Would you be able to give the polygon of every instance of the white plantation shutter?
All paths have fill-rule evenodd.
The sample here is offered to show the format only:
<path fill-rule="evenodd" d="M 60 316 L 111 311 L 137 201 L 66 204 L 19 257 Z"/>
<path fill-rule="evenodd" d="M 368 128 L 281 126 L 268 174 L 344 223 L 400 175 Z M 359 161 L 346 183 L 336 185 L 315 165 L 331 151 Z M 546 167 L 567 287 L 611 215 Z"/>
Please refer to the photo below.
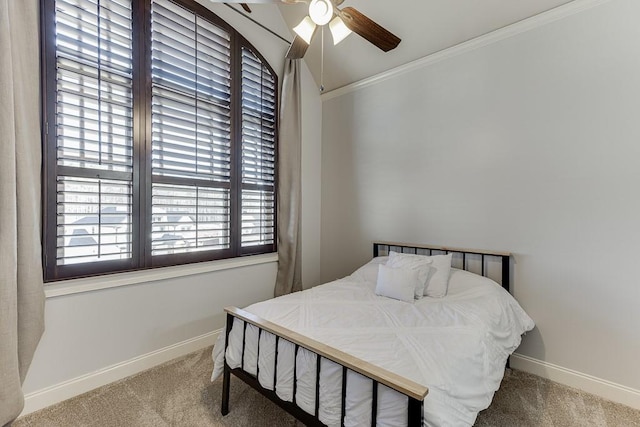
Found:
<path fill-rule="evenodd" d="M 43 115 L 44 119 L 44 225 L 45 281 L 240 256 L 275 251 L 276 202 L 277 76 L 256 50 L 234 29 L 194 0 L 42 0 L 44 77 Z"/>
<path fill-rule="evenodd" d="M 56 167 L 58 172 L 56 190 L 56 216 L 57 232 L 55 261 L 48 256 L 47 262 L 58 265 L 126 259 L 132 258 L 132 195 L 133 139 L 132 47 L 131 6 L 128 0 L 57 0 L 55 4 L 56 58 Z"/>
<path fill-rule="evenodd" d="M 231 69 L 230 35 L 224 30 L 191 12 L 167 0 L 153 0 L 152 7 L 152 172 L 155 181 L 152 185 L 152 256 L 216 249 L 230 248 L 230 230 L 231 110 Z"/>
<path fill-rule="evenodd" d="M 210 181 L 230 182 L 231 112 L 230 35 L 220 28 L 167 0 L 154 0 L 152 8 L 153 156 L 153 173 L 157 175 L 193 178 Z"/>
<path fill-rule="evenodd" d="M 230 219 L 229 210 L 229 190 L 205 187 L 153 184 L 153 214 L 152 225 L 153 236 L 152 255 L 159 255 L 228 248 L 230 243 L 229 228 Z"/>
<path fill-rule="evenodd" d="M 242 207 L 241 244 L 244 247 L 272 245 L 275 239 L 275 183 L 277 107 L 277 89 L 275 77 L 256 55 L 249 48 L 242 48 L 242 186 L 241 203 Z"/>

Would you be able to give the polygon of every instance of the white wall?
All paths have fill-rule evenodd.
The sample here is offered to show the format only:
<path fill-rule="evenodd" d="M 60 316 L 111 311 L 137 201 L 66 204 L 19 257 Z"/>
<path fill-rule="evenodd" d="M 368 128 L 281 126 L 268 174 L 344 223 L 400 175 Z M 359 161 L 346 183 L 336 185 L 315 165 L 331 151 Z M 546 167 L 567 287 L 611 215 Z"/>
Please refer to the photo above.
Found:
<path fill-rule="evenodd" d="M 637 256 L 640 245 L 640 54 L 640 1 L 615 0 L 531 30 L 326 100 L 323 104 L 322 191 L 322 268 L 324 281 L 345 275 L 371 256 L 371 242 L 380 239 L 512 251 L 515 257 L 514 294 L 538 326 L 525 337 L 520 354 L 640 391 L 640 291 Z"/>
<path fill-rule="evenodd" d="M 119 374 L 101 372 L 107 367 L 129 363 L 128 369 L 163 359 L 154 356 L 134 365 L 128 361 L 188 341 L 222 328 L 224 323 L 223 307 L 230 305 L 244 306 L 273 297 L 277 263 L 273 262 L 162 280 L 153 280 L 133 285 L 48 298 L 46 302 L 46 330 L 24 385 L 24 390 L 27 395 L 27 410 L 31 411 L 99 383 L 105 378 L 116 378 Z M 303 271 L 306 287 L 319 282 L 320 176 L 319 159 L 320 155 L 321 101 L 308 69 L 303 63 L 303 186 L 304 190 L 303 231 L 312 238 L 303 247 Z M 201 1 L 241 32 L 265 57 L 279 74 L 281 84 L 284 58 L 288 45 L 221 4 Z M 255 6 L 252 17 L 287 38 L 292 38 L 276 6 Z M 193 344 L 181 348 L 193 348 Z M 84 377 L 95 375 L 88 380 Z"/>
<path fill-rule="evenodd" d="M 222 327 L 224 323 L 223 307 L 230 305 L 243 306 L 272 297 L 277 263 L 268 263 L 259 265 L 108 289 L 50 298 L 46 299 L 45 332 L 24 386 L 25 393 L 30 393 L 133 358 L 213 331 Z"/>

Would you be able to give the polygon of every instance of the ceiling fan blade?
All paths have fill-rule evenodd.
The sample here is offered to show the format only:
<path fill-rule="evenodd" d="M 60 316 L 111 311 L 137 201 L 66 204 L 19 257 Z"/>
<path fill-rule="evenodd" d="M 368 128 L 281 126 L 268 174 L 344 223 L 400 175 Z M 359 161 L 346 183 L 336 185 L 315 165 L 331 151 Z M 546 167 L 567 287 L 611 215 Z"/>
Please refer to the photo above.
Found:
<path fill-rule="evenodd" d="M 299 59 L 303 58 L 309 46 L 304 39 L 297 35 L 296 35 L 285 56 L 288 59 Z"/>
<path fill-rule="evenodd" d="M 338 14 L 348 28 L 352 31 L 358 34 L 385 52 L 389 51 L 397 47 L 401 40 L 396 36 L 358 11 L 351 7 L 347 7 L 341 10 L 337 10 Z"/>
<path fill-rule="evenodd" d="M 245 3 L 240 3 L 241 7 L 247 12 L 250 13 L 252 12 L 249 6 Z"/>

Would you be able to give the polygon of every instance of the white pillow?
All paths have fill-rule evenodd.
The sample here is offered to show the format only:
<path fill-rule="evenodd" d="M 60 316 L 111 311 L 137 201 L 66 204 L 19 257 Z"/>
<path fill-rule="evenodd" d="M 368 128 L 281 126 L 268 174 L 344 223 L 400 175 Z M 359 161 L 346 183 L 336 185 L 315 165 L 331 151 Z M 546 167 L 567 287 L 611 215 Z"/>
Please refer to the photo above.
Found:
<path fill-rule="evenodd" d="M 425 296 L 440 298 L 447 294 L 449 278 L 451 267 L 452 254 L 442 255 L 428 256 L 390 252 L 389 257 L 388 265 L 392 267 L 402 267 L 413 268 L 421 270 L 429 269 L 424 291 Z"/>
<path fill-rule="evenodd" d="M 430 265 L 432 260 L 428 260 L 423 257 L 418 258 L 414 255 L 395 253 L 397 252 L 390 252 L 387 264 L 388 266 L 396 268 L 403 268 L 418 270 L 421 286 L 416 289 L 415 299 L 421 299 L 426 288 L 431 270 Z"/>
<path fill-rule="evenodd" d="M 413 302 L 416 287 L 421 285 L 418 271 L 414 269 L 394 268 L 389 267 L 383 264 L 378 264 L 379 271 L 375 293 L 378 295 L 387 297 L 407 302 Z"/>

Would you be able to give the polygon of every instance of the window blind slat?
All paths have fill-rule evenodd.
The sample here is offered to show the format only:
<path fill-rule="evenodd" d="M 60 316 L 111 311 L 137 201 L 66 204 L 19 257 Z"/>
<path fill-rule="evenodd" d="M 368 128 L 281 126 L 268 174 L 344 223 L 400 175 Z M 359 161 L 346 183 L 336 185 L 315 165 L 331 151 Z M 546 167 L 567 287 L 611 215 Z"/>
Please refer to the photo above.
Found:
<path fill-rule="evenodd" d="M 56 161 L 59 166 L 101 171 L 131 172 L 133 167 L 132 21 L 131 3 L 126 1 L 102 0 L 98 2 L 90 0 L 56 0 L 55 28 L 56 32 Z M 56 264 L 60 265 L 132 258 L 132 198 L 133 190 L 131 181 L 83 178 L 59 175 L 57 180 L 56 201 L 57 231 L 56 248 Z"/>
<path fill-rule="evenodd" d="M 152 4 L 152 174 L 157 176 L 229 182 L 231 170 L 231 69 L 230 36 L 223 30 L 166 0 L 155 0 Z M 191 187 L 180 184 L 153 184 L 152 256 L 225 249 L 230 248 L 230 193 L 228 189 L 216 189 L 198 186 L 195 182 Z"/>
<path fill-rule="evenodd" d="M 241 164 L 243 184 L 270 185 L 275 182 L 275 134 L 276 124 L 275 79 L 257 57 L 249 49 L 243 48 L 242 53 L 242 155 Z M 275 243 L 275 192 L 264 190 L 260 191 L 244 189 L 241 196 L 242 215 L 241 228 L 241 247 L 261 246 Z"/>
<path fill-rule="evenodd" d="M 60 266 L 81 262 L 131 258 L 132 254 L 132 222 L 131 205 L 132 187 L 130 182 L 95 179 L 63 177 L 58 179 L 57 204 L 58 231 L 57 248 L 57 262 Z"/>
<path fill-rule="evenodd" d="M 243 247 L 259 246 L 274 243 L 275 219 L 275 198 L 273 192 L 245 190 L 242 193 L 242 215 L 241 230 L 242 238 L 241 243 Z"/>
<path fill-rule="evenodd" d="M 214 189 L 195 186 L 191 187 L 172 185 L 164 185 L 154 184 L 153 189 L 152 251 L 153 255 L 162 255 L 228 248 L 230 243 L 230 194 L 228 189 Z"/>

